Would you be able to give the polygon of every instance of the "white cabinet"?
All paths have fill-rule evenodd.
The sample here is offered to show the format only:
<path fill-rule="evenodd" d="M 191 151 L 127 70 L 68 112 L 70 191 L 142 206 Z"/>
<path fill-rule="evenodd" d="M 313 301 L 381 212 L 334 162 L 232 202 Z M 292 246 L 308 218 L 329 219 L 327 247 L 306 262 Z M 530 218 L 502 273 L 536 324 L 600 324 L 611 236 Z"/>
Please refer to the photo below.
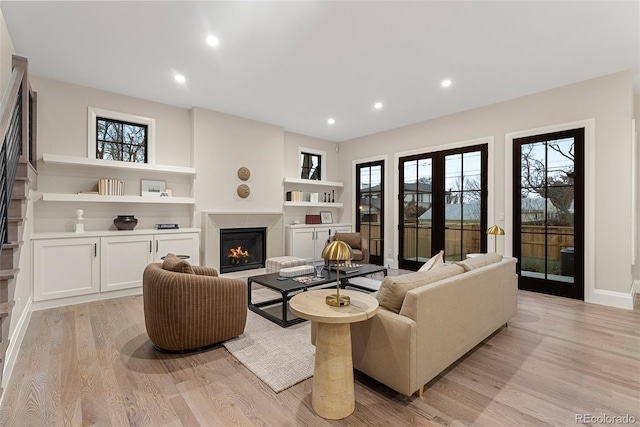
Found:
<path fill-rule="evenodd" d="M 33 269 L 34 301 L 40 301 L 82 295 L 98 293 L 100 280 L 100 262 L 98 254 L 100 243 L 100 238 L 77 238 L 73 239 L 34 240 L 33 245 Z"/>
<path fill-rule="evenodd" d="M 199 265 L 199 230 L 195 229 L 162 231 L 148 230 L 91 232 L 83 233 L 86 237 L 80 237 L 75 233 L 51 233 L 35 234 L 31 236 L 33 244 L 33 270 L 34 302 L 75 297 L 94 294 L 94 299 L 101 299 L 103 293 L 141 288 L 144 269 L 150 262 L 159 262 L 168 253 L 187 256 L 190 264 Z"/>
<path fill-rule="evenodd" d="M 168 253 L 172 253 L 178 255 L 188 256 L 188 263 L 195 265 L 199 265 L 199 242 L 200 238 L 198 233 L 185 233 L 181 234 L 170 234 L 154 235 L 154 246 L 155 250 L 154 259 L 155 262 L 161 262 L 163 257 Z"/>
<path fill-rule="evenodd" d="M 286 229 L 285 250 L 287 255 L 294 256 L 305 259 L 309 262 L 321 261 L 322 250 L 331 236 L 338 232 L 350 232 L 352 228 L 350 224 L 331 224 L 321 225 L 300 225 L 288 226 Z"/>
<path fill-rule="evenodd" d="M 121 289 L 128 289 L 142 286 L 142 274 L 146 266 L 153 261 L 153 236 L 149 235 L 137 235 L 133 236 L 105 237 L 101 238 L 101 271 L 100 290 L 103 292 Z"/>
<path fill-rule="evenodd" d="M 199 265 L 199 233 L 194 233 L 167 234 L 106 237 L 101 237 L 101 273 L 100 288 L 101 292 L 122 289 L 128 289 L 142 286 L 142 274 L 146 266 L 152 262 L 162 262 L 162 258 L 169 253 L 188 257 L 188 262 L 195 265 Z"/>

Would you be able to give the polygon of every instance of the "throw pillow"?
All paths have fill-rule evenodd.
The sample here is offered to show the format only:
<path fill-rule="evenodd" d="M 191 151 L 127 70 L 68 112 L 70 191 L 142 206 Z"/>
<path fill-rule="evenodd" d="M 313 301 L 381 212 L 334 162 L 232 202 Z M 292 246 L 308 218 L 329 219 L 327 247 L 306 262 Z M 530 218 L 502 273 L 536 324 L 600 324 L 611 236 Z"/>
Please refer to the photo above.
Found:
<path fill-rule="evenodd" d="M 164 259 L 162 268 L 166 270 L 181 273 L 194 274 L 193 270 L 190 264 L 185 260 L 181 259 L 175 255 L 169 252 Z"/>
<path fill-rule="evenodd" d="M 424 272 L 417 272 L 391 277 L 389 276 L 384 279 L 376 296 L 380 306 L 396 313 L 400 312 L 406 293 L 410 290 L 436 282 L 463 273 L 464 269 L 457 265 L 448 265 Z"/>
<path fill-rule="evenodd" d="M 493 253 L 482 254 L 475 257 L 466 259 L 462 261 L 454 262 L 458 265 L 464 268 L 465 272 L 466 272 L 488 265 L 501 261 L 503 257 L 502 255 L 494 252 Z"/>
<path fill-rule="evenodd" d="M 428 271 L 439 267 L 444 266 L 444 252 L 442 249 L 440 252 L 428 260 L 418 271 Z"/>

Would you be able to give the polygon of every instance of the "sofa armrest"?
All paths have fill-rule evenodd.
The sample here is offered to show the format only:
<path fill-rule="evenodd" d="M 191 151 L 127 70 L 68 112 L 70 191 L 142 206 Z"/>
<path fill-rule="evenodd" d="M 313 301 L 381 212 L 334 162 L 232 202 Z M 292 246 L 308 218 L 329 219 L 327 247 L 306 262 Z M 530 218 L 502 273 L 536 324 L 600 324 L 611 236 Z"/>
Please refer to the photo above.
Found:
<path fill-rule="evenodd" d="M 417 384 L 416 378 L 417 356 L 416 346 L 417 332 L 417 326 L 415 322 L 408 318 L 381 308 L 377 315 L 365 321 L 351 324 L 352 351 L 354 368 L 364 373 L 403 394 L 409 396 L 416 392 L 422 384 Z"/>

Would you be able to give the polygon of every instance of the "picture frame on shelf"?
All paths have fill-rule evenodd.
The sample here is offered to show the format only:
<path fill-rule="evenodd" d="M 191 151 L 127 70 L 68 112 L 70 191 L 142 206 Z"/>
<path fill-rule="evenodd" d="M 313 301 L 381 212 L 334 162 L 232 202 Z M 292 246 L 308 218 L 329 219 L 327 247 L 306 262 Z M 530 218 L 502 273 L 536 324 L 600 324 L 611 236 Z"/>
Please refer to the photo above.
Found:
<path fill-rule="evenodd" d="M 166 181 L 148 180 L 141 180 L 141 196 L 146 197 L 161 197 L 164 192 L 166 197 Z"/>
<path fill-rule="evenodd" d="M 332 217 L 332 213 L 329 211 L 321 211 L 320 213 L 321 219 L 321 223 L 324 224 L 332 224 L 333 222 Z"/>

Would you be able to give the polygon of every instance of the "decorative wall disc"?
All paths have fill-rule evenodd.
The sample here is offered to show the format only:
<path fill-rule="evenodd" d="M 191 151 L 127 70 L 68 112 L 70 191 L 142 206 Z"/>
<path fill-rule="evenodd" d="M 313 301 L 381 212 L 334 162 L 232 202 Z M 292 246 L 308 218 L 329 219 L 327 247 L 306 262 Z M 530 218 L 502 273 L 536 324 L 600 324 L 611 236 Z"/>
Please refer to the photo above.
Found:
<path fill-rule="evenodd" d="M 250 170 L 246 167 L 240 167 L 237 172 L 238 177 L 243 181 L 247 181 L 250 178 L 251 174 Z"/>
<path fill-rule="evenodd" d="M 250 188 L 249 186 L 245 184 L 242 184 L 237 187 L 237 193 L 239 197 L 244 198 L 248 197 L 250 193 Z"/>

